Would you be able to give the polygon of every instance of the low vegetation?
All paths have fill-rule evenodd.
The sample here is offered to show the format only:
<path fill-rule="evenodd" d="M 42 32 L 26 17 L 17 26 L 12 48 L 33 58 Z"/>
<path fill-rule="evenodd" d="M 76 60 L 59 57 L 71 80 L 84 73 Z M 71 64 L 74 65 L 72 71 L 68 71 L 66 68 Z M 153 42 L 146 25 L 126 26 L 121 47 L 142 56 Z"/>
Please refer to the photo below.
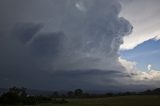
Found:
<path fill-rule="evenodd" d="M 48 96 L 33 96 L 29 95 L 26 93 L 26 89 L 24 88 L 20 88 L 12 87 L 14 88 L 10 88 L 9 91 L 1 95 L 0 100 L 0 104 L 5 105 L 32 105 L 44 103 L 50 103 L 54 104 L 61 103 L 61 104 L 63 103 L 67 103 L 67 102 L 64 98 L 60 99 L 54 99 Z"/>
<path fill-rule="evenodd" d="M 138 105 L 153 106 L 160 106 L 160 90 L 159 88 L 154 90 L 147 90 L 143 92 L 134 92 L 116 93 L 97 94 L 90 94 L 85 92 L 81 89 L 77 89 L 73 91 L 69 91 L 69 92 L 63 94 L 56 91 L 54 92 L 50 95 L 45 96 L 39 95 L 38 96 L 32 95 L 27 94 L 25 88 L 21 88 L 13 87 L 8 90 L 8 92 L 4 93 L 0 96 L 0 106 L 7 105 L 23 105 L 27 106 L 28 105 L 33 106 L 31 105 L 40 106 L 134 106 Z"/>
<path fill-rule="evenodd" d="M 59 104 L 55 105 L 48 104 L 48 106 L 160 106 L 160 96 L 156 96 L 152 95 L 148 96 L 142 95 L 138 95 L 134 96 L 123 96 L 113 97 L 97 98 L 90 98 L 86 99 L 88 98 L 82 99 L 68 99 L 69 103 L 65 104 L 57 105 Z M 45 106 L 47 106 L 46 104 Z"/>

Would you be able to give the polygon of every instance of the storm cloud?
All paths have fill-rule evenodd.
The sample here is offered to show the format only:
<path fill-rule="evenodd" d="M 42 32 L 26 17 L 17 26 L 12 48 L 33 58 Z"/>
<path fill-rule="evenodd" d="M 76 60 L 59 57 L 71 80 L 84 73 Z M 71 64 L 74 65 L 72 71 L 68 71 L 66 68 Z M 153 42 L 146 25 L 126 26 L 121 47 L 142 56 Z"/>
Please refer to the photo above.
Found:
<path fill-rule="evenodd" d="M 94 87 L 96 89 L 105 89 L 109 86 L 115 87 L 119 86 L 120 87 L 124 85 L 130 78 L 125 70 L 127 69 L 119 63 L 119 55 L 118 53 L 120 46 L 123 42 L 123 37 L 129 35 L 132 31 L 132 25 L 124 18 L 119 16 L 121 9 L 120 3 L 116 0 L 44 0 L 33 0 L 35 1 L 27 0 L 15 0 L 13 1 L 5 0 L 0 1 L 0 5 L 6 5 L 0 7 L 0 11 L 2 16 L 0 22 L 4 23 L 1 26 L 0 41 L 0 85 L 6 87 L 15 85 L 33 88 L 50 89 L 62 89 L 83 88 L 90 89 Z"/>

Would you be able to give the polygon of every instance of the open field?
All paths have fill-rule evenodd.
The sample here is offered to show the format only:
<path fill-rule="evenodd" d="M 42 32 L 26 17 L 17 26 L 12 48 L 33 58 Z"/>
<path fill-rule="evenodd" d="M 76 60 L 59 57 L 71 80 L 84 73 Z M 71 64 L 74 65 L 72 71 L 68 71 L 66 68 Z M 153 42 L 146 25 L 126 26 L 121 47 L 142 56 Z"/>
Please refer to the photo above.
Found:
<path fill-rule="evenodd" d="M 160 96 L 126 96 L 122 97 L 114 97 L 104 98 L 88 99 L 72 99 L 68 100 L 69 102 L 70 103 L 62 104 L 46 104 L 34 105 L 37 106 L 160 106 Z"/>

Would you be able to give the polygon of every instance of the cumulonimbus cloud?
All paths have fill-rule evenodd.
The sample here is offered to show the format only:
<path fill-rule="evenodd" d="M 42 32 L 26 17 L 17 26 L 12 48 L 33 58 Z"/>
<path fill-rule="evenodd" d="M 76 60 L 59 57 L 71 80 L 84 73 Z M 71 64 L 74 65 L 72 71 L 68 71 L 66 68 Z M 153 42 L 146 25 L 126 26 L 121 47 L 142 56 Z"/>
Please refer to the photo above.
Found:
<path fill-rule="evenodd" d="M 0 62 L 3 67 L 0 67 L 0 70 L 3 70 L 0 83 L 5 86 L 14 85 L 19 85 L 33 87 L 42 87 L 42 84 L 44 89 L 49 88 L 65 88 L 67 84 L 71 86 L 67 88 L 80 87 L 92 88 L 93 86 L 97 88 L 100 87 L 114 86 L 114 87 L 126 85 L 131 76 L 126 72 L 126 68 L 120 63 L 118 53 L 120 46 L 123 42 L 123 37 L 126 36 L 132 32 L 132 25 L 124 18 L 118 16 L 121 10 L 121 6 L 117 0 L 52 0 L 40 1 L 45 3 L 43 4 L 49 3 L 47 8 L 42 11 L 47 17 L 39 17 L 39 13 L 35 16 L 35 11 L 37 12 L 41 11 L 40 5 L 44 3 L 37 4 L 37 8 L 35 5 L 31 5 L 31 8 L 36 10 L 27 14 L 33 14 L 33 19 L 20 17 L 21 22 L 13 26 L 12 30 L 5 34 L 1 34 L 0 45 L 0 55 L 1 59 Z M 39 24 L 34 24 L 35 18 L 40 20 Z M 17 19 L 12 23 L 17 23 L 18 17 L 16 14 Z M 52 32 L 47 31 L 53 28 Z M 38 0 L 33 3 L 39 3 Z M 77 8 L 77 3 L 80 3 L 78 7 Z M 51 21 L 48 24 L 48 19 Z"/>

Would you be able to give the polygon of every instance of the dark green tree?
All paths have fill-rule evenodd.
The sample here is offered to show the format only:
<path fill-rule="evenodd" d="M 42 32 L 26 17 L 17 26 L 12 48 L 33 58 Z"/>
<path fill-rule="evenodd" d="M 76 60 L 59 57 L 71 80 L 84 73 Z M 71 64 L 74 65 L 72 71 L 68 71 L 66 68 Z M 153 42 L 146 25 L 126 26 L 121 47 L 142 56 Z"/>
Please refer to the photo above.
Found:
<path fill-rule="evenodd" d="M 67 94 L 68 97 L 70 97 L 74 96 L 74 92 L 73 91 L 69 91 Z"/>
<path fill-rule="evenodd" d="M 56 92 L 53 92 L 52 97 L 56 98 L 60 96 L 59 95 L 58 91 L 54 91 Z"/>
<path fill-rule="evenodd" d="M 83 94 L 83 90 L 81 89 L 76 89 L 74 92 L 75 96 L 82 96 Z"/>
<path fill-rule="evenodd" d="M 23 104 L 23 102 L 27 95 L 26 93 L 26 89 L 25 88 L 21 88 L 13 87 L 14 88 L 10 88 L 8 92 L 3 94 L 0 99 L 0 103 L 5 104 L 17 105 L 18 104 Z"/>

